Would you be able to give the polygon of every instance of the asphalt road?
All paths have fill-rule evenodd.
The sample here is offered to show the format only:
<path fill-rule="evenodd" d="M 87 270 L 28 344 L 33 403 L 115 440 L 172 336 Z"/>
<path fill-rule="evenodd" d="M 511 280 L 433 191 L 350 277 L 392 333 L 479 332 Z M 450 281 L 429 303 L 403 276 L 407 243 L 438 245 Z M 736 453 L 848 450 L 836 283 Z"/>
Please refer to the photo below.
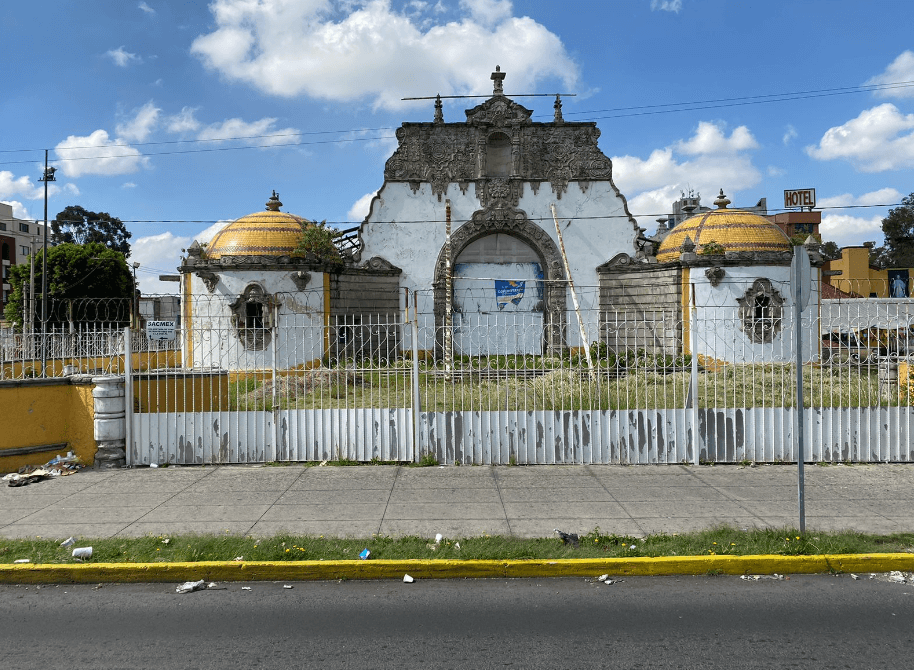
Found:
<path fill-rule="evenodd" d="M 794 576 L 786 581 L 747 582 L 735 577 L 628 578 L 609 587 L 579 579 L 492 580 L 392 582 L 295 582 L 289 590 L 280 583 L 220 584 L 218 589 L 176 595 L 175 584 L 0 586 L 0 640 L 5 668 L 24 668 L 432 668 L 911 668 L 914 662 L 914 586 L 863 579 L 857 582 L 845 576 Z"/>

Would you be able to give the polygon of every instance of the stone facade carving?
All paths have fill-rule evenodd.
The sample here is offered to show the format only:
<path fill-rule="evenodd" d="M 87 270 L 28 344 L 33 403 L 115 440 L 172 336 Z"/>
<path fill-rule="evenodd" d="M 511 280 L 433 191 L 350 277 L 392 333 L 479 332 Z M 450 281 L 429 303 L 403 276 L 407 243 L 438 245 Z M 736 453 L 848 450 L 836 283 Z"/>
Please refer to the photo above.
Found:
<path fill-rule="evenodd" d="M 402 269 L 395 266 L 384 258 L 376 256 L 368 260 L 360 269 L 366 269 L 371 271 L 376 274 L 394 275 L 398 275 L 402 273 Z"/>
<path fill-rule="evenodd" d="M 712 287 L 718 287 L 725 275 L 724 269 L 718 266 L 713 266 L 705 270 L 705 274 L 709 281 Z"/>
<path fill-rule="evenodd" d="M 755 279 L 753 284 L 741 298 L 736 298 L 739 305 L 739 327 L 749 338 L 753 343 L 770 343 L 781 330 L 784 306 L 784 299 L 767 278 Z"/>
<path fill-rule="evenodd" d="M 272 335 L 272 303 L 271 296 L 258 284 L 249 284 L 245 290 L 229 307 L 232 313 L 232 321 L 243 347 L 248 350 L 262 351 L 269 345 Z"/>
<path fill-rule="evenodd" d="M 197 270 L 195 274 L 203 281 L 209 293 L 214 293 L 218 281 L 218 275 L 213 272 L 205 270 Z"/>
<path fill-rule="evenodd" d="M 543 306 L 545 327 L 544 337 L 546 349 L 551 352 L 560 351 L 565 342 L 566 287 L 564 267 L 558 247 L 546 231 L 528 220 L 526 213 L 518 209 L 486 209 L 475 212 L 470 221 L 459 227 L 451 236 L 451 264 L 469 244 L 482 237 L 497 233 L 509 234 L 528 244 L 540 256 L 545 281 L 544 302 Z M 446 298 L 446 250 L 442 248 L 435 267 L 435 307 L 436 324 L 440 327 L 444 325 Z M 443 346 L 440 340 L 437 346 Z"/>
<path fill-rule="evenodd" d="M 510 140 L 512 167 L 509 179 L 513 181 L 549 182 L 558 198 L 566 191 L 570 181 L 583 182 L 585 190 L 592 181 L 611 180 L 612 166 L 610 159 L 601 152 L 598 146 L 600 132 L 594 123 L 535 123 L 530 121 L 531 111 L 504 97 L 496 96 L 466 112 L 466 124 L 437 122 L 427 123 L 405 123 L 396 131 L 399 147 L 385 165 L 385 180 L 393 182 L 430 183 L 434 194 L 441 199 L 450 183 L 476 181 L 479 196 L 491 197 L 487 182 L 496 181 L 487 174 L 486 157 L 488 137 L 494 132 L 504 135 Z"/>
<path fill-rule="evenodd" d="M 304 291 L 311 279 L 311 273 L 304 271 L 296 271 L 291 274 L 291 278 L 298 291 Z"/>

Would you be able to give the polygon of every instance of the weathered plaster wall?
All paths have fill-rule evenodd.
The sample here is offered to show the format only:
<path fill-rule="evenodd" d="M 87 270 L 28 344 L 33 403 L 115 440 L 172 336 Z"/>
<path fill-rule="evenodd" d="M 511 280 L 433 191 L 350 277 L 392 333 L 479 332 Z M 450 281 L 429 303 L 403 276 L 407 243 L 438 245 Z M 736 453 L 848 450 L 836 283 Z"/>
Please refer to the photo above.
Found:
<path fill-rule="evenodd" d="M 66 449 L 4 457 L 3 452 L 7 449 L 64 443 L 88 465 L 93 464 L 96 447 L 93 430 L 94 410 L 91 381 L 74 383 L 70 378 L 6 381 L 0 382 L 0 405 L 3 409 L 3 419 L 0 428 L 0 472 L 13 472 L 23 465 L 44 463 Z"/>
<path fill-rule="evenodd" d="M 289 333 L 294 326 L 297 330 L 296 337 L 279 337 L 277 344 L 277 359 L 283 367 L 292 367 L 320 359 L 324 354 L 324 310 L 325 304 L 324 273 L 313 272 L 305 290 L 300 292 L 291 278 L 292 271 L 262 270 L 237 270 L 219 271 L 219 280 L 213 293 L 209 292 L 201 278 L 191 274 L 192 305 L 190 322 L 186 325 L 191 342 L 192 368 L 215 367 L 228 370 L 247 369 L 267 369 L 272 367 L 272 347 L 268 346 L 260 351 L 245 349 L 233 324 L 231 306 L 250 284 L 258 284 L 277 301 L 277 333 Z"/>
<path fill-rule="evenodd" d="M 717 287 L 712 286 L 702 268 L 692 268 L 689 280 L 695 287 L 696 302 L 698 306 L 695 328 L 698 338 L 696 353 L 727 361 L 742 363 L 765 362 L 789 362 L 795 357 L 794 336 L 794 300 L 790 286 L 790 266 L 757 266 L 752 267 L 725 267 L 726 275 Z M 738 298 L 742 297 L 758 278 L 768 278 L 784 300 L 781 328 L 770 343 L 754 343 L 740 327 Z M 807 325 L 804 330 L 803 361 L 809 361 L 819 353 L 819 335 Z M 817 318 L 819 302 L 818 285 L 815 284 L 802 319 Z"/>
<path fill-rule="evenodd" d="M 560 200 L 548 182 L 539 184 L 536 193 L 529 182 L 525 182 L 517 208 L 525 212 L 530 222 L 536 224 L 558 245 L 550 204 L 555 204 L 572 278 L 578 288 L 578 296 L 590 340 L 596 339 L 598 322 L 599 280 L 596 268 L 619 253 L 634 255 L 636 231 L 625 210 L 625 202 L 609 181 L 571 182 Z M 434 306 L 431 288 L 434 281 L 436 260 L 445 243 L 445 201 L 439 202 L 428 183 L 420 183 L 415 193 L 408 183 L 387 182 L 374 200 L 364 228 L 362 258 L 380 256 L 402 269 L 401 285 L 420 292 L 419 313 L 431 314 Z M 445 196 L 451 201 L 452 232 L 471 220 L 473 213 L 482 208 L 472 183 L 463 191 L 455 184 L 451 184 Z M 567 300 L 567 341 L 570 346 L 581 344 L 569 289 Z"/>

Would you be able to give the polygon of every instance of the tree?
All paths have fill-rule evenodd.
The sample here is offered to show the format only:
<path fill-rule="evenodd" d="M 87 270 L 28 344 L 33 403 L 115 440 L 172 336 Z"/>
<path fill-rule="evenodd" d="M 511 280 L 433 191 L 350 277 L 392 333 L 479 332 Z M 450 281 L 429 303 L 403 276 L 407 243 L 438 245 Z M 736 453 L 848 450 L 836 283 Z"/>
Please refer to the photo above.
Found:
<path fill-rule="evenodd" d="M 342 262 L 341 254 L 334 241 L 341 236 L 341 232 L 328 226 L 325 220 L 319 223 L 304 222 L 302 236 L 296 249 L 297 254 L 314 256 L 321 262 L 336 264 Z"/>
<path fill-rule="evenodd" d="M 890 209 L 887 216 L 882 220 L 882 229 L 885 237 L 884 258 L 887 267 L 909 268 L 914 267 L 914 193 L 903 198 L 900 206 Z"/>
<path fill-rule="evenodd" d="M 97 241 L 82 245 L 66 243 L 48 248 L 48 300 L 47 313 L 49 324 L 57 324 L 71 321 L 92 321 L 129 322 L 134 293 L 133 278 L 122 253 L 109 249 Z M 9 280 L 11 289 L 4 315 L 19 331 L 28 317 L 23 314 L 30 283 L 30 267 L 28 263 L 11 266 Z M 40 328 L 42 290 L 42 251 L 35 257 L 35 329 Z"/>
<path fill-rule="evenodd" d="M 50 240 L 54 245 L 63 243 L 84 244 L 95 242 L 103 244 L 115 251 L 122 253 L 126 259 L 130 254 L 130 246 L 128 242 L 132 235 L 126 228 L 121 220 L 105 212 L 98 213 L 89 211 L 80 206 L 68 206 L 56 216 L 54 221 L 50 222 L 51 228 Z"/>

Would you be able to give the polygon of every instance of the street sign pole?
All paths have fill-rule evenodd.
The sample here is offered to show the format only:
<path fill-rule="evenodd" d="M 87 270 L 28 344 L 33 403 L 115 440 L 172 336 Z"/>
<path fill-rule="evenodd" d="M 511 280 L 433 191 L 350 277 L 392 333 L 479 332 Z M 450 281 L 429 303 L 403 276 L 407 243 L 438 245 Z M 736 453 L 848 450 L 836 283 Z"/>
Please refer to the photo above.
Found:
<path fill-rule="evenodd" d="M 795 339 L 795 353 L 796 387 L 795 407 L 796 421 L 795 426 L 797 447 L 798 479 L 799 531 L 801 535 L 805 533 L 805 475 L 804 471 L 805 447 L 803 375 L 802 328 L 802 314 L 804 307 L 808 304 L 811 280 L 811 267 L 808 254 L 803 246 L 794 246 L 794 253 L 791 269 L 791 283 L 793 290 L 794 313 L 793 324 Z"/>

